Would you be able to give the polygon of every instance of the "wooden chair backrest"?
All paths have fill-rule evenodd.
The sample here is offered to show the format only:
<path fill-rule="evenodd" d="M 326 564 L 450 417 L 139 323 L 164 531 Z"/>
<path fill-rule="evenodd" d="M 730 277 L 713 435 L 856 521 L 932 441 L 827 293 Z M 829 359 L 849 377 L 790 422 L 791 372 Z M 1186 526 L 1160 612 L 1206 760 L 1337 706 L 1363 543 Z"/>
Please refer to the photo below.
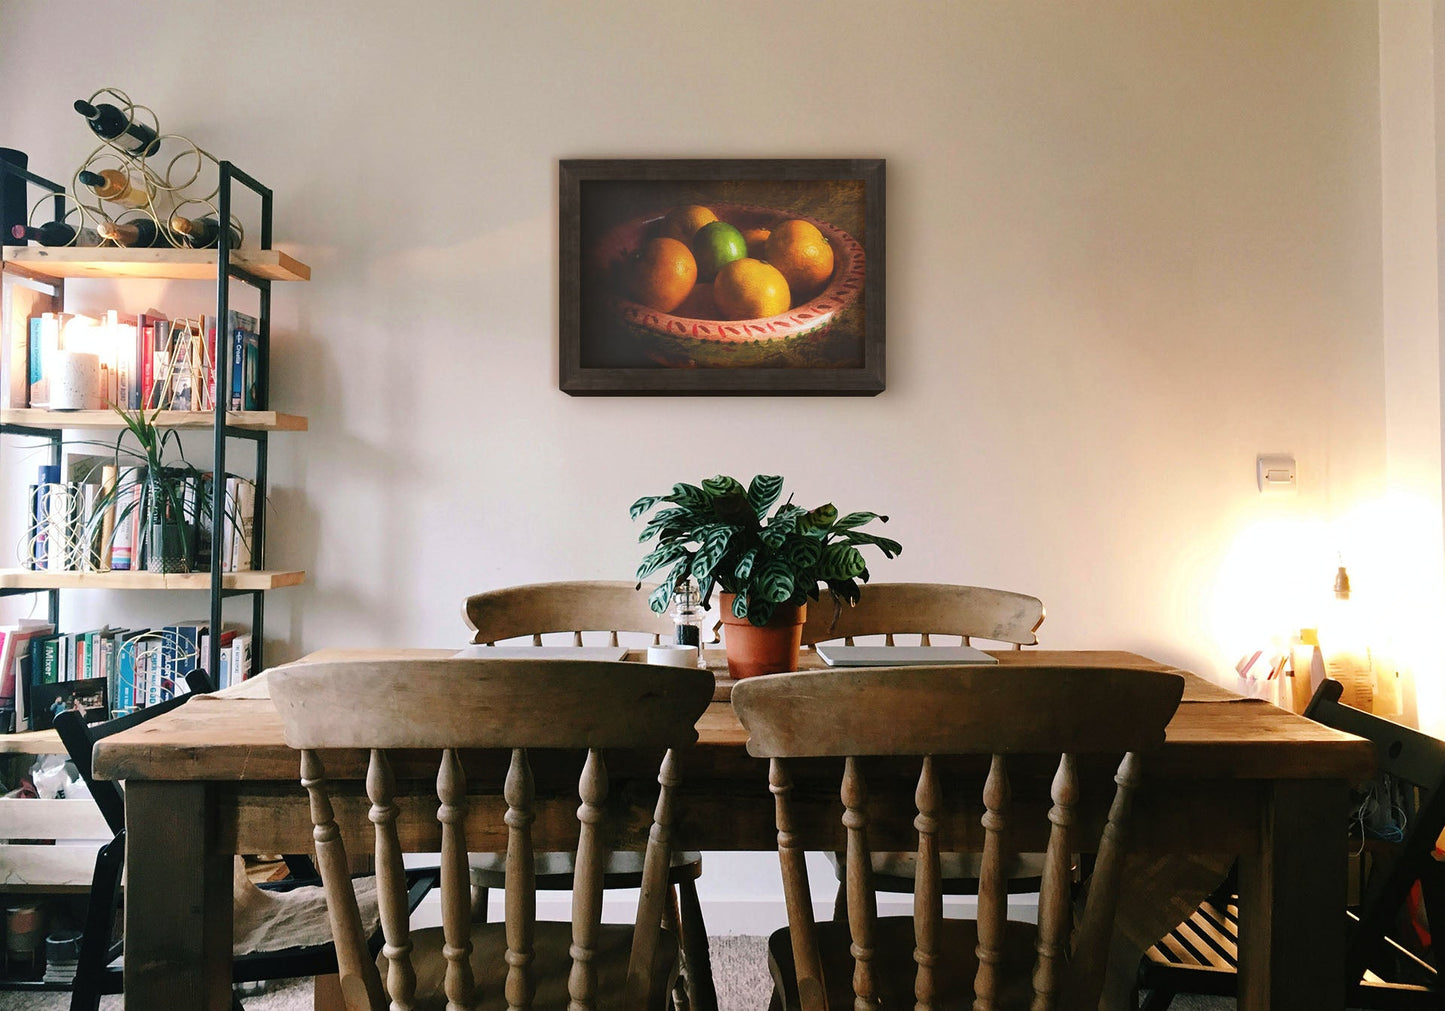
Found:
<path fill-rule="evenodd" d="M 1010 591 L 964 585 L 929 583 L 870 583 L 862 587 L 859 602 L 851 608 L 845 605 L 834 623 L 835 607 L 828 596 L 809 604 L 801 642 L 806 645 L 840 639 L 853 646 L 855 636 L 886 635 L 886 645 L 893 645 L 895 634 L 919 634 L 923 645 L 929 645 L 931 635 L 959 635 L 966 646 L 975 638 L 1011 644 L 1016 648 L 1037 643 L 1036 631 L 1045 618 L 1044 604 L 1038 598 Z"/>
<path fill-rule="evenodd" d="M 214 688 L 207 674 L 201 670 L 194 670 L 187 675 L 185 688 L 169 699 L 101 723 L 86 723 L 81 714 L 72 710 L 57 714 L 54 726 L 72 762 L 76 767 L 113 834 L 118 836 L 125 828 L 124 794 L 116 781 L 99 779 L 94 776 L 92 762 L 94 745 L 100 740 L 142 724 L 186 703 L 195 695 L 211 692 Z"/>
<path fill-rule="evenodd" d="M 673 634 L 674 624 L 668 616 L 650 611 L 647 599 L 653 587 L 645 584 L 639 591 L 635 583 L 623 581 L 562 581 L 515 586 L 469 595 L 464 606 L 464 618 L 474 633 L 472 642 L 490 644 L 522 636 L 532 636 L 534 645 L 542 645 L 542 634 L 572 631 L 574 645 L 582 646 L 583 631 L 608 631 L 610 645 L 617 645 L 619 631 L 650 634 L 654 645 Z"/>
<path fill-rule="evenodd" d="M 1347 979 L 1356 984 L 1372 965 L 1414 882 L 1431 869 L 1432 852 L 1445 826 L 1445 741 L 1341 703 L 1344 686 L 1340 681 L 1325 679 L 1313 696 L 1303 715 L 1327 726 L 1368 739 L 1375 747 L 1378 771 L 1420 791 L 1420 802 L 1406 820 L 1404 837 L 1385 868 L 1370 875 L 1359 910 L 1359 923 L 1352 924 L 1346 951 Z"/>
<path fill-rule="evenodd" d="M 948 955 L 936 947 L 942 916 L 939 828 L 945 818 L 936 756 L 992 755 L 982 797 L 984 838 L 978 902 L 978 958 L 974 1008 L 990 1009 L 1002 983 L 997 974 L 1007 908 L 1007 867 L 1013 855 L 1008 755 L 1062 754 L 1052 784 L 1049 834 L 1039 911 L 1038 957 L 1032 978 L 1036 1007 L 1097 1008 L 1124 858 L 1122 839 L 1140 772 L 1139 754 L 1163 744 L 1164 731 L 1183 694 L 1182 676 L 1113 668 L 1033 668 L 1007 672 L 958 666 L 835 670 L 759 677 L 735 685 L 731 701 L 749 735 L 749 754 L 769 758 L 784 886 L 800 995 L 806 1011 L 825 1007 L 825 989 L 803 853 L 796 843 L 791 764 L 796 758 L 845 757 L 841 794 L 846 841 L 846 882 L 850 929 L 856 963 L 853 986 L 860 1007 L 877 998 L 872 962 L 877 902 L 872 888 L 867 787 L 859 759 L 866 756 L 922 756 L 922 767 L 914 796 L 918 845 L 914 912 L 918 1006 L 960 1006 L 961 996 L 936 994 L 933 966 Z M 1069 883 L 1071 854 L 1082 849 L 1071 836 L 1079 790 L 1077 755 L 1124 753 L 1082 920 L 1070 946 L 1072 919 Z M 958 849 L 957 840 L 945 840 L 945 849 Z"/>
<path fill-rule="evenodd" d="M 456 659 L 315 663 L 270 672 L 271 697 L 282 716 L 288 745 L 301 751 L 302 782 L 310 796 L 316 853 L 325 889 L 347 1007 L 409 1007 L 415 987 L 395 784 L 388 749 L 441 749 L 436 788 L 441 835 L 441 894 L 449 1007 L 473 1007 L 478 998 L 470 966 L 470 885 L 465 832 L 467 789 L 460 752 L 473 749 L 511 752 L 503 790 L 508 831 L 505 908 L 508 971 L 504 990 L 510 1007 L 529 1008 L 536 982 L 531 975 L 536 900 L 532 835 L 534 789 L 526 749 L 587 749 L 579 783 L 581 805 L 573 904 L 573 964 L 568 989 L 577 1006 L 590 1006 L 597 986 L 592 962 L 601 915 L 603 847 L 601 830 L 608 779 L 601 749 L 667 748 L 658 776 L 660 790 L 647 850 L 628 972 L 628 1007 L 646 1004 L 665 897 L 675 790 L 679 776 L 672 749 L 696 741 L 695 723 L 712 698 L 713 679 L 706 671 L 569 660 Z M 337 826 L 319 749 L 368 749 L 371 755 L 366 785 L 374 825 L 378 902 L 389 966 L 385 988 L 366 948 L 343 840 Z"/>

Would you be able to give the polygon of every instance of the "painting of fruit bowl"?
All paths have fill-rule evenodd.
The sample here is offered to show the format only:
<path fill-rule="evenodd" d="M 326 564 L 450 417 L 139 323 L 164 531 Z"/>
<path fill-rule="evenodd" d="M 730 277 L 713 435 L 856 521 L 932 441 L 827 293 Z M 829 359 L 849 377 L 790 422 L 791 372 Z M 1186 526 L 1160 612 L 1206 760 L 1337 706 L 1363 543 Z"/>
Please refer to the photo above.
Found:
<path fill-rule="evenodd" d="M 591 251 L 590 269 L 605 277 L 613 295 L 612 310 L 628 326 L 645 356 L 662 365 L 731 368 L 755 365 L 791 346 L 807 361 L 805 346 L 820 343 L 863 291 L 866 259 L 861 243 L 839 227 L 783 209 L 734 204 L 690 205 L 670 209 L 665 214 L 631 220 L 611 230 Z"/>
<path fill-rule="evenodd" d="M 872 393 L 882 389 L 882 162 L 563 162 L 561 386 L 568 392 L 809 392 Z"/>

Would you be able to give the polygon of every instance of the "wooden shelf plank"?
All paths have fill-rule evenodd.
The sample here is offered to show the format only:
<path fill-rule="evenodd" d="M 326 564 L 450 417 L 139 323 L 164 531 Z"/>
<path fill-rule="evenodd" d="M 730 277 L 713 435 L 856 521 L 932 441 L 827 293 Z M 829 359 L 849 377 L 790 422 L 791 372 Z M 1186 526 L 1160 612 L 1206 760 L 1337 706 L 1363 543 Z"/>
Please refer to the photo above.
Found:
<path fill-rule="evenodd" d="M 0 588 L 11 589 L 196 590 L 207 591 L 210 587 L 210 572 L 176 573 L 167 574 L 143 571 L 73 572 L 39 571 L 12 568 L 0 570 Z M 300 585 L 305 581 L 305 570 L 257 570 L 223 574 L 223 588 L 241 590 L 268 590 Z"/>
<path fill-rule="evenodd" d="M 171 248 L 145 249 L 114 247 L 66 247 L 17 246 L 3 248 L 3 261 L 8 268 L 38 279 L 81 278 L 143 278 L 189 280 L 215 280 L 217 273 L 218 253 L 214 250 L 175 249 Z M 311 273 L 310 267 L 281 251 L 244 248 L 231 251 L 232 265 L 255 277 L 277 281 L 308 281 Z"/>
<path fill-rule="evenodd" d="M 57 732 L 53 730 L 42 730 L 7 734 L 0 734 L 0 754 L 66 754 L 66 749 L 60 740 Z"/>
<path fill-rule="evenodd" d="M 124 421 L 112 410 L 56 411 L 32 408 L 0 410 L 0 424 L 17 425 L 46 430 L 73 429 L 102 429 L 119 430 L 125 427 Z M 309 423 L 305 416 L 272 411 L 229 411 L 227 415 L 227 424 L 235 428 L 271 431 L 307 431 Z M 156 426 L 162 428 L 209 429 L 213 427 L 214 415 L 208 411 L 160 411 L 155 418 Z"/>

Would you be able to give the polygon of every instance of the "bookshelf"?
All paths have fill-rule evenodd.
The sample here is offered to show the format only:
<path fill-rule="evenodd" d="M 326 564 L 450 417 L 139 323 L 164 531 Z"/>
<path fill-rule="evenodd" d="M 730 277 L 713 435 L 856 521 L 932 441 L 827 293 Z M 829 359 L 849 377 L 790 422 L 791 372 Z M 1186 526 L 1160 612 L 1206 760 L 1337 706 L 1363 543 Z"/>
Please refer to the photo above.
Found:
<path fill-rule="evenodd" d="M 52 411 L 41 409 L 22 408 L 18 409 L 0 409 L 0 424 L 10 428 L 26 428 L 45 431 L 75 429 L 106 430 L 118 431 L 125 427 L 120 418 L 111 410 Z M 250 431 L 308 431 L 308 419 L 302 416 L 272 411 L 226 411 L 224 424 L 229 428 Z M 216 415 L 207 411 L 161 411 L 155 417 L 155 425 L 161 428 L 194 429 L 213 428 Z"/>
<path fill-rule="evenodd" d="M 176 280 L 214 280 L 220 275 L 219 250 L 160 248 L 6 246 L 3 255 L 6 269 L 37 280 L 57 280 L 69 278 L 134 278 Z M 278 250 L 241 248 L 229 251 L 228 265 L 230 272 L 257 280 L 282 281 L 308 281 L 311 268 Z"/>
<path fill-rule="evenodd" d="M 228 220 L 238 187 L 249 191 L 260 201 L 259 247 L 230 248 L 229 230 L 223 229 L 217 249 L 11 246 L 0 247 L 0 283 L 5 286 L 4 318 L 0 322 L 1 353 L 10 356 L 15 344 L 11 331 L 31 314 L 65 309 L 65 281 L 77 279 L 213 281 L 216 320 L 227 321 L 233 283 L 248 286 L 259 294 L 258 382 L 261 404 L 267 404 L 270 357 L 270 303 L 272 282 L 305 282 L 311 277 L 308 265 L 272 247 L 272 191 L 230 163 L 222 161 L 216 202 L 219 220 Z M 222 628 L 222 600 L 239 595 L 251 597 L 252 670 L 264 670 L 264 593 L 304 583 L 304 571 L 267 569 L 265 550 L 268 437 L 273 432 L 306 432 L 307 417 L 271 410 L 232 411 L 221 395 L 212 411 L 162 411 L 155 420 L 158 427 L 212 433 L 212 473 L 225 475 L 228 443 L 236 438 L 254 444 L 256 496 L 252 556 L 257 569 L 223 573 L 220 549 L 212 550 L 209 571 L 174 573 L 142 571 L 44 571 L 0 567 L 0 596 L 46 593 L 49 620 L 59 628 L 61 591 L 185 591 L 209 593 L 211 629 Z M 65 432 L 119 433 L 126 425 L 112 410 L 56 411 L 11 405 L 0 409 L 0 436 L 33 436 L 49 441 L 50 463 L 60 464 Z M 55 196 L 57 217 L 64 216 L 64 188 L 50 180 L 0 163 L 0 173 L 21 174 L 28 183 Z M 211 502 L 212 544 L 220 545 L 225 512 L 225 481 L 214 481 Z M 200 665 L 214 675 L 220 665 L 221 637 L 217 633 Z M 230 390 L 228 355 L 215 356 L 216 390 Z M 15 489 L 0 489 L 0 493 L 16 496 Z"/>

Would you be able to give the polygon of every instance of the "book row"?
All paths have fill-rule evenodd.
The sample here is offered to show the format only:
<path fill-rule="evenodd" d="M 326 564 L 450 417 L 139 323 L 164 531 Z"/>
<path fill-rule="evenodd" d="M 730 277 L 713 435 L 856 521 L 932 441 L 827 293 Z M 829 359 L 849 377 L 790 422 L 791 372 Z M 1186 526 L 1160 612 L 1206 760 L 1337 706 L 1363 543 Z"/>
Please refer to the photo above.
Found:
<path fill-rule="evenodd" d="M 2 406 L 59 409 L 102 409 L 110 404 L 131 410 L 213 411 L 216 404 L 218 330 L 215 315 L 170 319 L 154 311 L 132 317 L 112 310 L 98 318 L 62 312 L 44 312 L 28 317 L 26 326 L 16 326 L 8 353 L 8 375 L 0 395 Z M 260 373 L 260 338 L 257 318 L 231 309 L 220 348 L 228 363 L 225 405 L 228 410 L 264 410 Z"/>
<path fill-rule="evenodd" d="M 122 715 L 186 692 L 185 675 L 206 665 L 211 645 L 210 624 L 204 620 L 186 620 L 170 625 L 140 629 L 102 628 L 83 632 L 57 633 L 49 622 L 23 619 L 15 625 L 0 627 L 0 732 L 48 729 L 59 712 L 76 708 L 92 720 Z M 238 683 L 251 676 L 251 634 L 228 626 L 220 632 L 220 666 L 213 681 L 219 689 Z"/>
<path fill-rule="evenodd" d="M 78 455 L 68 456 L 63 466 L 40 465 L 36 483 L 29 485 L 27 539 L 21 547 L 21 558 L 29 569 L 44 571 L 115 571 L 160 569 L 163 535 L 158 536 L 145 520 L 158 512 L 159 482 L 149 481 L 144 466 L 116 466 L 112 458 Z M 210 568 L 213 543 L 211 518 L 213 474 L 199 471 L 177 471 L 166 475 L 164 485 L 179 495 L 183 567 L 192 571 Z M 222 571 L 247 571 L 253 567 L 252 546 L 255 509 L 255 485 L 245 478 L 226 476 L 220 546 Z"/>

